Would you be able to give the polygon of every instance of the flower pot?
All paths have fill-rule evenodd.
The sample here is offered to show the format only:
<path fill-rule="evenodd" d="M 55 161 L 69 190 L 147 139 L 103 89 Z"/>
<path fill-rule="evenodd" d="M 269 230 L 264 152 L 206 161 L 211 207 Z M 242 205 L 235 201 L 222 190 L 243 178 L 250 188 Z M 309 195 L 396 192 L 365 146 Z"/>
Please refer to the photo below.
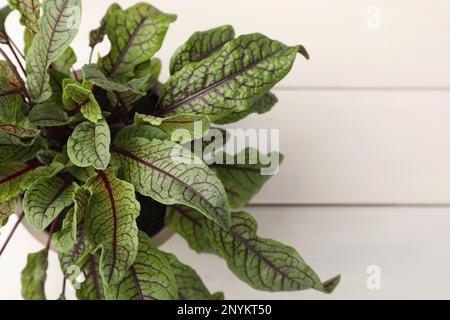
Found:
<path fill-rule="evenodd" d="M 163 244 L 173 236 L 174 232 L 164 227 L 163 223 L 164 219 L 166 206 L 146 197 L 136 194 L 136 197 L 141 205 L 141 213 L 137 220 L 138 227 L 149 235 L 153 240 L 157 246 L 161 246 Z M 48 241 L 48 231 L 37 231 L 32 228 L 24 218 L 21 223 L 32 235 L 36 239 L 44 245 L 46 245 Z"/>

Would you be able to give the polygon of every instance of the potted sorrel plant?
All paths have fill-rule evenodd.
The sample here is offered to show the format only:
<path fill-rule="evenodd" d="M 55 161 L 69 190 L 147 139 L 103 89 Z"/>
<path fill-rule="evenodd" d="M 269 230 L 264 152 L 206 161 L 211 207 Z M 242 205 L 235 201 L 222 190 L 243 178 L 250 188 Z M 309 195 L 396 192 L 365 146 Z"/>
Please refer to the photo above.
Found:
<path fill-rule="evenodd" d="M 267 164 L 262 161 L 263 155 L 250 147 L 231 156 L 219 148 L 209 148 L 216 161 L 206 163 L 194 146 L 209 147 L 223 131 L 214 126 L 232 123 L 252 114 L 267 112 L 278 100 L 269 90 L 289 72 L 298 53 L 309 58 L 302 45 L 289 46 L 258 33 L 235 36 L 232 26 L 223 26 L 193 34 L 174 54 L 170 62 L 170 77 L 163 85 L 157 81 L 162 62 L 153 56 L 160 48 L 169 26 L 176 19 L 175 15 L 163 13 L 147 3 L 141 3 L 127 9 L 112 3 L 96 30 L 91 31 L 89 46 L 93 49 L 107 36 L 111 44 L 110 52 L 83 66 L 81 70 L 73 70 L 76 59 L 75 50 L 69 46 L 80 28 L 81 0 L 9 0 L 9 6 L 0 10 L 0 52 L 4 59 L 0 64 L 0 220 L 3 226 L 10 215 L 17 213 L 19 224 L 23 217 L 30 226 L 46 238 L 43 250 L 28 255 L 27 264 L 22 272 L 22 294 L 25 299 L 44 299 L 48 251 L 52 249 L 58 252 L 62 270 L 76 290 L 78 299 L 222 299 L 223 293 L 210 293 L 196 272 L 169 253 L 159 250 L 152 237 L 167 229 L 180 234 L 195 251 L 215 254 L 223 258 L 232 272 L 241 280 L 256 289 L 270 291 L 292 291 L 312 288 L 327 293 L 331 292 L 339 282 L 339 276 L 323 283 L 292 247 L 258 236 L 256 220 L 248 213 L 241 210 L 270 177 L 262 173 Z M 5 28 L 5 19 L 12 10 L 18 10 L 25 30 L 23 50 L 19 49 Z M 85 276 L 81 283 L 77 274 Z"/>

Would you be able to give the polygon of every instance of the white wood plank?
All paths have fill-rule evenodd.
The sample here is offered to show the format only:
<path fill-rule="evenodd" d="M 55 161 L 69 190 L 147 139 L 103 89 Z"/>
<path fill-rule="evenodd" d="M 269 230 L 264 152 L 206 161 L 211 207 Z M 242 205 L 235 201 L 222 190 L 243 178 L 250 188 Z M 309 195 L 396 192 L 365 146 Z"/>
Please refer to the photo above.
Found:
<path fill-rule="evenodd" d="M 277 208 L 272 208 L 248 208 L 258 219 L 260 235 L 276 239 L 297 248 L 306 261 L 325 279 L 339 273 L 342 275 L 342 282 L 333 295 L 326 295 L 312 291 L 281 293 L 270 293 L 257 291 L 240 282 L 232 273 L 228 271 L 224 262 L 213 255 L 197 254 L 188 248 L 184 240 L 176 235 L 161 248 L 167 251 L 175 253 L 179 259 L 197 269 L 210 290 L 224 290 L 227 299 L 449 299 L 450 273 L 450 254 L 448 248 L 450 237 L 448 226 L 450 222 L 449 209 L 411 208 Z M 43 247 L 37 241 L 33 240 L 24 228 L 20 228 L 4 255 L 0 259 L 0 270 L 2 285 L 0 289 L 0 299 L 20 299 L 20 272 L 26 263 L 26 253 L 39 250 Z M 61 275 L 55 253 L 51 253 L 46 293 L 49 299 L 58 298 L 61 288 Z M 378 265 L 381 269 L 381 290 L 369 290 L 366 285 L 367 277 L 366 270 L 369 265 Z M 15 221 L 13 217 L 0 236 L 0 243 L 4 242 L 5 236 Z M 73 290 L 68 286 L 68 299 L 74 299 Z"/>
<path fill-rule="evenodd" d="M 450 42 L 446 41 L 450 27 L 450 2 L 446 0 L 377 0 L 343 0 L 339 1 L 327 0 L 280 0 L 276 2 L 256 0 L 199 0 L 179 1 L 151 0 L 150 3 L 167 12 L 178 14 L 178 20 L 169 30 L 165 44 L 158 55 L 165 60 L 163 78 L 167 78 L 168 60 L 175 49 L 185 41 L 194 31 L 207 29 L 223 24 L 233 24 L 238 34 L 260 32 L 289 44 L 303 43 L 308 49 L 312 58 L 309 62 L 299 59 L 292 73 L 281 85 L 286 86 L 450 86 Z M 96 28 L 107 7 L 114 1 L 84 1 L 84 13 L 80 33 L 73 46 L 76 50 L 81 62 L 86 62 L 89 54 L 87 37 L 90 30 Z M 124 8 L 141 0 L 117 0 Z M 10 19 L 11 30 L 19 30 L 19 23 Z M 381 15 L 379 29 L 370 27 L 376 25 L 377 9 Z M 107 52 L 108 47 L 107 40 L 100 51 Z M 20 32 L 13 31 L 13 35 L 20 39 Z M 4 4 L 7 0 L 0 0 Z"/>
<path fill-rule="evenodd" d="M 280 101 L 270 112 L 263 115 L 253 115 L 239 123 L 229 126 L 235 128 L 253 128 L 280 129 L 280 151 L 285 154 L 285 160 L 278 174 L 274 176 L 254 199 L 254 203 L 450 203 L 450 109 L 447 104 L 450 99 L 450 92 L 418 92 L 400 91 L 378 92 L 356 91 L 275 91 Z"/>
<path fill-rule="evenodd" d="M 450 267 L 450 254 L 447 249 L 450 238 L 448 227 L 450 220 L 449 209 L 413 209 L 397 208 L 393 209 L 365 208 L 275 208 L 250 208 L 258 220 L 261 235 L 276 239 L 297 248 L 301 254 L 322 278 L 326 279 L 339 273 L 342 275 L 342 282 L 333 295 L 326 295 L 313 291 L 278 293 L 259 292 L 242 283 L 228 271 L 224 262 L 211 255 L 193 253 L 188 250 L 184 240 L 178 237 L 172 239 L 162 248 L 176 254 L 181 260 L 197 269 L 211 290 L 223 290 L 227 299 L 449 299 L 450 276 L 448 271 Z M 381 290 L 369 290 L 366 285 L 367 277 L 366 270 L 371 264 L 381 267 Z"/>

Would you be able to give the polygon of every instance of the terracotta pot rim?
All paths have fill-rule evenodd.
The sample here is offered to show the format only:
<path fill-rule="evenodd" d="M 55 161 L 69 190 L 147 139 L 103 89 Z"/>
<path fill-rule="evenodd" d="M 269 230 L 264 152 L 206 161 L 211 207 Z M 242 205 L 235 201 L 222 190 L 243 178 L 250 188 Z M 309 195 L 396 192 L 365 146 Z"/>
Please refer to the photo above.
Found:
<path fill-rule="evenodd" d="M 165 227 L 162 229 L 157 233 L 151 237 L 158 247 L 165 243 L 166 242 L 174 235 L 173 231 Z M 44 231 L 38 231 L 32 228 L 25 219 L 23 219 L 22 224 L 32 236 L 44 245 L 46 245 L 48 240 L 48 234 Z M 51 249 L 53 250 L 53 248 L 51 245 Z"/>

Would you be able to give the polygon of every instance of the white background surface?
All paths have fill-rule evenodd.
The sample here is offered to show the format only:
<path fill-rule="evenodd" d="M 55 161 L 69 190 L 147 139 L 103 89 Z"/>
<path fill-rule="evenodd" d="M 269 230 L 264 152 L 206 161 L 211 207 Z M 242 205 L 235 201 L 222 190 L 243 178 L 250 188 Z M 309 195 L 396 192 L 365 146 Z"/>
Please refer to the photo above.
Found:
<path fill-rule="evenodd" d="M 257 0 L 238 1 L 234 0 L 151 0 L 152 4 L 164 11 L 178 14 L 178 20 L 169 30 L 165 44 L 157 55 L 165 61 L 163 79 L 168 78 L 167 65 L 171 54 L 192 32 L 231 23 L 239 34 L 258 31 L 289 44 L 302 43 L 310 52 L 311 60 L 298 59 L 291 74 L 274 90 L 280 101 L 271 113 L 261 116 L 252 116 L 235 126 L 281 129 L 281 151 L 287 156 L 282 169 L 254 199 L 254 203 L 277 204 L 364 204 L 377 205 L 390 204 L 433 205 L 450 203 L 450 43 L 450 2 L 445 0 L 328 0 L 281 0 L 277 1 Z M 295 246 L 324 279 L 341 272 L 344 281 L 333 296 L 326 296 L 312 292 L 270 294 L 258 293 L 242 284 L 228 272 L 220 260 L 206 255 L 198 256 L 188 250 L 182 239 L 174 237 L 164 247 L 198 269 L 211 290 L 223 289 L 229 298 L 450 298 L 450 270 L 448 226 L 450 222 L 449 208 L 415 207 L 338 207 L 328 206 L 311 208 L 299 207 L 250 208 L 260 222 L 262 235 L 276 238 Z M 20 271 L 25 263 L 26 253 L 42 248 L 21 229 L 0 261 L 0 298 L 20 298 Z M 81 62 L 86 62 L 89 54 L 87 43 L 88 31 L 96 27 L 111 1 L 84 1 L 82 28 L 73 46 Z M 382 269 L 382 291 L 371 291 L 366 288 L 366 267 L 377 263 Z M 49 298 L 57 298 L 61 284 L 61 276 L 55 272 L 50 276 L 47 288 Z M 20 40 L 21 30 L 14 13 L 8 21 L 9 31 Z M 11 218 L 11 223 L 1 231 L 0 244 L 13 223 Z M 125 7 L 139 1 L 116 1 Z M 103 53 L 109 51 L 106 40 L 99 50 Z M 56 260 L 52 258 L 51 271 L 58 269 Z M 380 18 L 377 26 L 377 12 Z"/>

